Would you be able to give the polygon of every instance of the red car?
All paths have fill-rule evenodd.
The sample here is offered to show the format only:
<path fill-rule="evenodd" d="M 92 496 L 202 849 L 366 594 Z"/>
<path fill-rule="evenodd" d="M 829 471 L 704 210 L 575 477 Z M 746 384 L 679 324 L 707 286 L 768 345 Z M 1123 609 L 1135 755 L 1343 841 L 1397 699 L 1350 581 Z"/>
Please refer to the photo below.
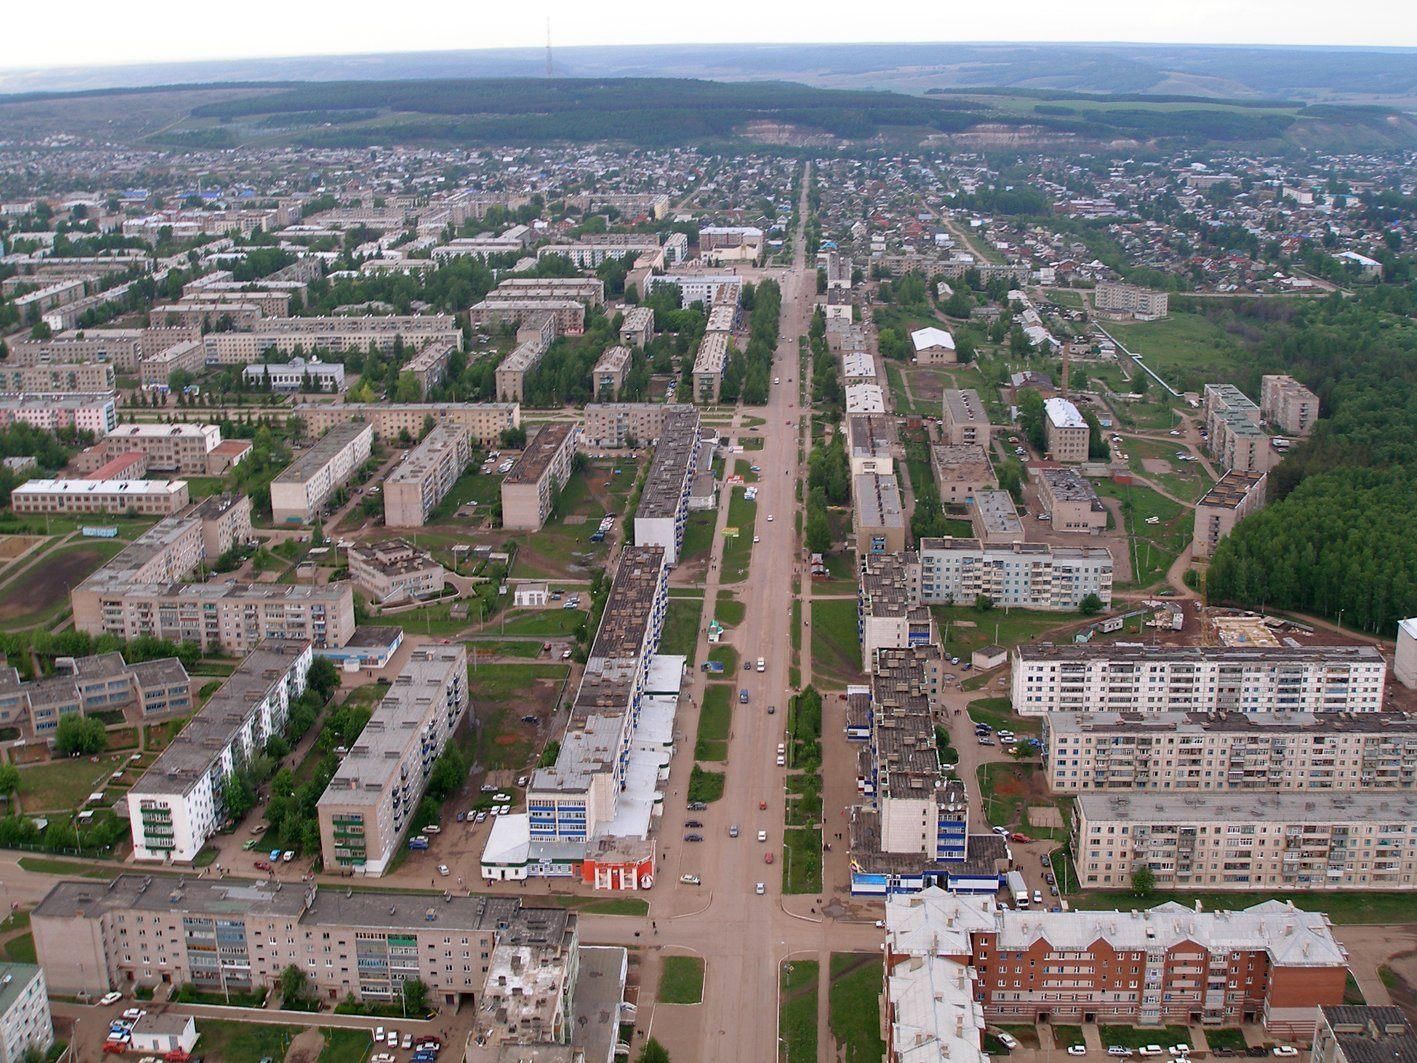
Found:
<path fill-rule="evenodd" d="M 764 860 L 766 864 L 772 864 L 774 861 L 774 856 L 773 852 L 769 851 L 764 854 Z"/>

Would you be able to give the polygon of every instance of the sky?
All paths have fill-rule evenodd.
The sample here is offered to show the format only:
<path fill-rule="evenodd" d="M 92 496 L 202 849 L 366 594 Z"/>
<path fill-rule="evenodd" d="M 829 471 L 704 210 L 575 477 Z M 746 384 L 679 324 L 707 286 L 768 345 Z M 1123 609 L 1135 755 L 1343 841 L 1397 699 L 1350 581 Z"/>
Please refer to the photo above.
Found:
<path fill-rule="evenodd" d="M 544 46 L 548 16 L 556 45 L 767 42 L 1096 41 L 1195 43 L 1417 46 L 1417 5 L 1408 0 L 1226 0 L 1012 0 L 1007 4 L 970 0 L 892 0 L 870 4 L 855 0 L 716 0 L 706 4 L 627 4 L 610 0 L 526 0 L 511 5 L 478 0 L 426 0 L 394 5 L 384 0 L 246 0 L 238 5 L 193 4 L 188 0 L 137 0 L 117 7 L 106 0 L 70 0 L 60 21 L 46 4 L 10 0 L 1 20 L 8 41 L 25 43 L 0 54 L 0 69 L 86 66 L 211 59 Z"/>

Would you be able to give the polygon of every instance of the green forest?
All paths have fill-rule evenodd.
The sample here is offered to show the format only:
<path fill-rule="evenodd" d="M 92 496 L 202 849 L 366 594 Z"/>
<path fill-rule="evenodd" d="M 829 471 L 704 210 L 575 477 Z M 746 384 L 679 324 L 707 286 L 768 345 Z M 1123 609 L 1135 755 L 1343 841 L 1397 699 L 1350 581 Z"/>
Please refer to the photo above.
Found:
<path fill-rule="evenodd" d="M 1391 636 L 1401 618 L 1417 615 L 1417 536 L 1412 529 L 1417 510 L 1417 327 L 1410 321 L 1417 299 L 1411 291 L 1389 288 L 1301 304 L 1253 301 L 1213 311 L 1229 327 L 1232 313 L 1248 326 L 1263 325 L 1263 337 L 1255 352 L 1252 386 L 1257 389 L 1260 372 L 1287 371 L 1320 395 L 1324 415 L 1312 436 L 1296 446 L 1270 476 L 1269 507 L 1240 524 L 1218 547 L 1207 577 L 1207 596 L 1213 601 L 1340 616 L 1346 626 Z"/>

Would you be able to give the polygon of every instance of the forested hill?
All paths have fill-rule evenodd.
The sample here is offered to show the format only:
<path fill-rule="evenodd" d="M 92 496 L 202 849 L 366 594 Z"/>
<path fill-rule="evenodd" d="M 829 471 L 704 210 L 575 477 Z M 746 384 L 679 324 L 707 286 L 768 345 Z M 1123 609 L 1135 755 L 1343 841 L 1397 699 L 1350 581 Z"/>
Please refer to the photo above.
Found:
<path fill-rule="evenodd" d="M 1338 617 L 1345 625 L 1392 637 L 1399 619 L 1417 615 L 1417 358 L 1417 299 L 1411 290 L 1389 288 L 1368 290 L 1352 299 L 1333 298 L 1282 309 L 1278 318 L 1259 303 L 1237 309 L 1263 320 L 1268 338 L 1261 353 L 1264 363 L 1288 372 L 1320 394 L 1324 413 L 1313 436 L 1295 448 L 1271 474 L 1270 506 L 1241 523 L 1219 546 L 1208 573 L 1207 594 L 1210 600 Z"/>

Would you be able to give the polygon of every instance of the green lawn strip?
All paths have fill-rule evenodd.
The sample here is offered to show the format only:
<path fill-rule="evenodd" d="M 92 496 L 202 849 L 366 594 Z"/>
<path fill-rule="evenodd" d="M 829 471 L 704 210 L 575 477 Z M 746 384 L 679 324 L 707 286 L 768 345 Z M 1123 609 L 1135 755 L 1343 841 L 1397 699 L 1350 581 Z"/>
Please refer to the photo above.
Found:
<path fill-rule="evenodd" d="M 794 654 L 800 654 L 803 642 L 802 633 L 802 601 L 795 597 L 792 603 L 790 635 Z"/>
<path fill-rule="evenodd" d="M 727 760 L 729 734 L 731 729 L 733 688 L 729 685 L 716 683 L 706 685 L 699 721 L 695 752 L 696 759 L 708 762 L 721 762 Z"/>
<path fill-rule="evenodd" d="M 196 1051 L 208 1058 L 220 1060 L 224 1063 L 257 1063 L 264 1058 L 283 1059 L 291 1042 L 301 1031 L 300 1026 L 261 1024 L 252 1022 L 203 1019 L 199 1025 L 200 1035 Z"/>
<path fill-rule="evenodd" d="M 783 893 L 788 894 L 814 894 L 822 892 L 822 833 L 819 827 L 793 827 L 784 829 L 784 844 L 782 878 Z"/>
<path fill-rule="evenodd" d="M 705 971 L 704 961 L 701 957 L 672 955 L 664 957 L 659 987 L 658 1003 L 667 1004 L 696 1005 L 702 1002 Z"/>
<path fill-rule="evenodd" d="M 506 635 L 559 636 L 572 635 L 588 616 L 584 610 L 559 608 L 531 611 L 521 610 L 510 610 L 505 615 L 505 619 L 495 625 L 495 630 L 489 630 L 488 634 Z M 477 609 L 473 609 L 469 615 L 475 617 Z"/>
<path fill-rule="evenodd" d="M 814 681 L 841 686 L 862 680 L 860 648 L 857 626 L 857 603 L 854 599 L 813 601 L 811 611 L 811 627 L 813 675 Z"/>
<path fill-rule="evenodd" d="M 817 1042 L 819 963 L 814 960 L 787 960 L 780 965 L 779 1008 L 780 1063 L 817 1063 Z"/>
<path fill-rule="evenodd" d="M 634 917 L 648 914 L 648 902 L 637 898 L 604 898 L 564 895 L 556 895 L 551 898 L 558 906 L 589 914 Z"/>
<path fill-rule="evenodd" d="M 712 648 L 708 655 L 708 660 L 722 664 L 724 669 L 724 674 L 733 674 L 738 671 L 740 658 L 737 650 L 732 646 L 725 643 L 720 643 Z"/>
<path fill-rule="evenodd" d="M 1020 735 L 1041 735 L 1041 720 L 1037 718 L 1025 718 L 1014 715 L 1011 708 L 1011 700 L 1007 697 L 989 697 L 972 700 L 968 706 L 968 712 L 972 722 L 988 724 L 997 730 L 1002 729 L 1011 730 Z"/>
<path fill-rule="evenodd" d="M 724 791 L 726 777 L 725 773 L 702 768 L 696 764 L 692 767 L 687 795 L 687 800 L 691 802 L 711 803 L 722 798 Z"/>
<path fill-rule="evenodd" d="M 5 957 L 10 961 L 15 963 L 36 964 L 36 951 L 33 934 L 28 932 L 16 937 L 6 942 L 3 948 Z"/>
<path fill-rule="evenodd" d="M 542 643 L 532 640 L 478 640 L 467 640 L 469 656 L 474 650 L 481 656 L 494 656 L 528 658 L 537 658 L 542 652 Z"/>
<path fill-rule="evenodd" d="M 822 783 L 821 774 L 814 772 L 788 774 L 785 786 L 788 795 L 785 816 L 786 825 L 792 827 L 809 827 L 818 825 L 822 822 L 823 805 L 821 793 Z"/>
<path fill-rule="evenodd" d="M 1073 1045 L 1084 1043 L 1084 1035 L 1081 1026 L 1065 1024 L 1058 1024 L 1052 1026 L 1054 1044 L 1059 1051 L 1064 1050 Z M 1143 1045 L 1149 1042 L 1143 1041 Z"/>
<path fill-rule="evenodd" d="M 694 667 L 698 645 L 698 635 L 703 606 L 703 598 L 674 597 L 669 600 L 660 641 L 659 653 L 686 656 L 689 667 Z"/>
<path fill-rule="evenodd" d="M 1184 1026 L 1142 1027 L 1123 1025 L 1099 1025 L 1099 1034 L 1105 1047 L 1119 1046 L 1137 1049 L 1150 1044 L 1160 1045 L 1164 1050 L 1173 1045 L 1191 1043 L 1188 1029 Z M 1080 1028 L 1071 1027 L 1078 1030 L 1077 1041 L 1058 1042 L 1060 1049 L 1074 1043 L 1083 1044 Z"/>
<path fill-rule="evenodd" d="M 730 595 L 720 594 L 716 601 L 715 610 L 715 618 L 722 624 L 729 627 L 735 627 L 741 625 L 746 615 L 746 605 Z"/>
<path fill-rule="evenodd" d="M 705 559 L 711 550 L 717 514 L 716 510 L 695 511 L 688 516 L 679 555 L 679 564 L 683 565 Z"/>
<path fill-rule="evenodd" d="M 65 758 L 44 764 L 19 767 L 20 776 L 19 793 L 26 813 L 49 811 L 63 811 L 70 812 L 83 806 L 90 794 L 101 791 L 115 771 L 126 764 L 126 757 L 110 754 L 99 758 L 97 764 L 86 757 Z"/>
<path fill-rule="evenodd" d="M 321 1031 L 324 1039 L 324 1046 L 317 1063 L 363 1063 L 370 1054 L 372 1046 L 371 1032 L 361 1029 L 325 1028 Z"/>
<path fill-rule="evenodd" d="M 830 982 L 828 1004 L 828 1019 L 830 1028 L 840 1054 L 836 1057 L 850 1063 L 875 1063 L 884 1057 L 885 1046 L 880 1036 L 879 999 L 883 976 L 882 958 L 878 955 L 849 953 L 832 953 L 830 963 Z"/>
<path fill-rule="evenodd" d="M 1229 1027 L 1216 1028 L 1206 1027 L 1205 1034 L 1207 1043 L 1211 1050 L 1226 1050 L 1243 1053 L 1247 1046 L 1243 1031 L 1239 1028 Z"/>
<path fill-rule="evenodd" d="M 751 560 L 753 538 L 757 513 L 757 504 L 744 498 L 743 488 L 734 488 L 731 494 L 727 524 L 727 528 L 736 529 L 737 537 L 729 537 L 725 543 L 722 564 L 722 582 L 727 583 L 736 583 L 746 578 Z"/>
<path fill-rule="evenodd" d="M 1080 625 L 1084 619 L 1075 613 L 1038 611 L 1015 608 L 1005 609 L 997 606 L 981 610 L 971 606 L 935 606 L 931 608 L 939 628 L 945 652 L 966 662 L 973 650 L 986 645 L 996 644 L 1008 649 L 1070 625 Z M 948 638 L 944 637 L 948 623 Z"/>

